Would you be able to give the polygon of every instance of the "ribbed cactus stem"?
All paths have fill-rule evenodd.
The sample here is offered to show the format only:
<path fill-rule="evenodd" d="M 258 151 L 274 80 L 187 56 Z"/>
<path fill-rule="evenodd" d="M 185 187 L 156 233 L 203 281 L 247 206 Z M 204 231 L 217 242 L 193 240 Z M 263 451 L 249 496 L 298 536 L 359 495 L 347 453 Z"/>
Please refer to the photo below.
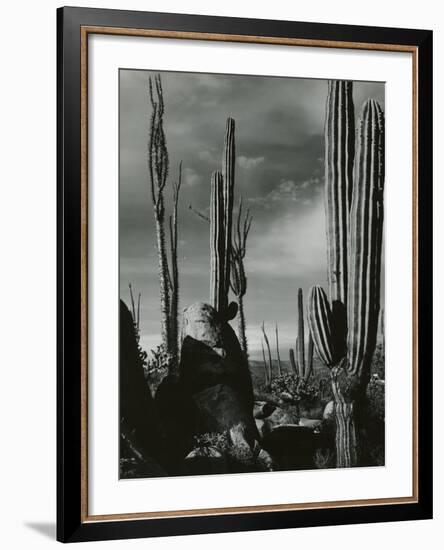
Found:
<path fill-rule="evenodd" d="M 212 174 L 211 183 L 210 218 L 210 301 L 212 306 L 218 311 L 226 304 L 226 295 L 224 279 L 225 273 L 225 239 L 224 216 L 223 181 L 221 172 L 217 171 Z"/>
<path fill-rule="evenodd" d="M 310 377 L 312 373 L 313 369 L 313 351 L 314 347 L 313 340 L 310 331 L 308 337 L 307 352 L 306 365 L 305 380 L 307 381 Z"/>
<path fill-rule="evenodd" d="M 380 287 L 383 219 L 384 157 L 384 115 L 379 103 L 374 100 L 368 100 L 364 105 L 359 123 L 354 178 L 353 198 L 350 217 L 350 282 L 348 292 L 348 316 L 347 361 L 349 373 L 358 376 L 364 383 L 368 379 L 371 361 L 376 344 L 380 301 Z"/>
<path fill-rule="evenodd" d="M 301 378 L 305 378 L 305 344 L 304 323 L 303 300 L 303 292 L 300 287 L 298 290 L 298 324 L 297 347 L 296 351 L 297 353 L 297 362 L 299 370 L 299 374 Z"/>
<path fill-rule="evenodd" d="M 325 130 L 325 193 L 328 263 L 328 273 L 330 297 L 332 302 L 337 301 L 346 304 L 347 295 L 348 263 L 347 247 L 349 224 L 349 214 L 352 197 L 355 132 L 354 109 L 352 94 L 352 82 L 332 80 L 328 84 Z"/>
<path fill-rule="evenodd" d="M 232 236 L 233 202 L 234 196 L 235 160 L 235 120 L 229 117 L 226 124 L 226 130 L 222 163 L 224 214 L 225 238 L 224 261 L 224 277 L 225 303 L 220 304 L 223 308 L 228 306 L 228 296 L 230 285 L 230 274 L 231 258 Z"/>
<path fill-rule="evenodd" d="M 296 364 L 294 351 L 291 347 L 289 350 L 289 357 L 292 370 L 295 376 L 299 376 L 297 366 Z"/>
<path fill-rule="evenodd" d="M 310 290 L 308 300 L 308 322 L 310 331 L 318 356 L 325 365 L 330 367 L 335 364 L 336 358 L 333 336 L 333 322 L 331 308 L 326 294 L 322 287 L 315 285 Z"/>

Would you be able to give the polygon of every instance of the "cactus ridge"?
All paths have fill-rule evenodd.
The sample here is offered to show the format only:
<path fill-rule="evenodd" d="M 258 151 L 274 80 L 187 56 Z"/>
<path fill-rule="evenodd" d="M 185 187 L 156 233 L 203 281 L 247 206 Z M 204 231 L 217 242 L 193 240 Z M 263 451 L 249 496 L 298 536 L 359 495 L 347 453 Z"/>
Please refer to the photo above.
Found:
<path fill-rule="evenodd" d="M 329 286 L 330 298 L 332 302 L 337 300 L 345 304 L 347 297 L 348 271 L 348 262 L 347 247 L 349 224 L 349 214 L 352 197 L 354 152 L 355 152 L 355 134 L 354 107 L 352 94 L 353 88 L 352 82 L 346 81 L 329 81 L 326 109 L 325 138 L 325 197 Z"/>
<path fill-rule="evenodd" d="M 333 322 L 331 308 L 326 294 L 322 287 L 316 285 L 310 288 L 308 303 L 308 321 L 315 348 L 320 359 L 328 366 L 334 365 L 335 360 L 335 355 L 333 335 Z"/>
<path fill-rule="evenodd" d="M 358 130 L 358 143 L 355 168 L 353 198 L 350 217 L 350 234 L 349 239 L 350 261 L 350 285 L 348 291 L 348 336 L 347 340 L 348 358 L 348 368 L 352 374 L 360 374 L 366 371 L 376 344 L 380 299 L 380 279 L 383 223 L 384 150 L 384 115 L 379 103 L 374 100 L 368 100 L 363 107 Z"/>

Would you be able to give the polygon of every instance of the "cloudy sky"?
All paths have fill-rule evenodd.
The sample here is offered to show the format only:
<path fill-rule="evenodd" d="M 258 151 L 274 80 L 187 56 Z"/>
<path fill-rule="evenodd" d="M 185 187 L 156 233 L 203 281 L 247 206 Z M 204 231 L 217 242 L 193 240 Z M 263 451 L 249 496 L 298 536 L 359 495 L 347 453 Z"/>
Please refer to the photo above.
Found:
<path fill-rule="evenodd" d="M 226 120 L 229 115 L 236 120 L 236 150 L 235 203 L 241 195 L 250 208 L 253 222 L 248 241 L 246 263 L 248 286 L 245 303 L 251 358 L 260 358 L 260 326 L 263 320 L 271 333 L 278 322 L 282 356 L 287 358 L 289 347 L 293 347 L 297 328 L 296 300 L 298 287 L 302 287 L 306 298 L 310 286 L 317 283 L 326 286 L 326 245 L 323 194 L 323 131 L 327 81 L 288 78 L 185 73 L 161 73 L 166 107 L 165 128 L 170 160 L 170 180 L 177 177 L 179 161 L 183 160 L 183 185 L 180 196 L 179 225 L 180 309 L 198 301 L 209 301 L 209 226 L 189 210 L 189 205 L 202 212 L 208 212 L 211 172 L 220 168 Z M 154 223 L 147 171 L 147 146 L 150 106 L 147 94 L 149 71 L 120 70 L 120 296 L 129 304 L 128 282 L 142 295 L 141 324 L 141 344 L 148 351 L 160 343 L 159 298 Z M 356 117 L 365 98 L 372 97 L 384 104 L 384 85 L 380 83 L 357 83 L 353 84 Z M 171 187 L 166 190 L 168 210 L 170 206 Z"/>

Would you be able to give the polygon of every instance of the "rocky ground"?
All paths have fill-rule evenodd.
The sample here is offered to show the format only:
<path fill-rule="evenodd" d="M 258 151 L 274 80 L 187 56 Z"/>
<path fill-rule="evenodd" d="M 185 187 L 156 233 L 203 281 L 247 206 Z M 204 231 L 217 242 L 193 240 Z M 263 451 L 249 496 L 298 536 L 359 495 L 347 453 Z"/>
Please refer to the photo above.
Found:
<path fill-rule="evenodd" d="M 185 331 L 179 367 L 175 374 L 157 378 L 150 388 L 145 378 L 137 347 L 131 316 L 122 301 L 121 306 L 121 447 L 120 476 L 124 478 L 326 468 L 335 467 L 335 429 L 327 369 L 317 362 L 314 366 L 314 372 L 302 396 L 292 394 L 291 375 L 288 362 L 281 363 L 284 375 L 271 389 L 265 387 L 263 364 L 257 361 L 246 361 L 234 332 L 227 319 L 221 319 L 210 306 L 198 302 L 185 311 Z M 369 385 L 367 405 L 368 427 L 363 434 L 365 465 L 380 465 L 384 463 L 384 378 L 382 350 L 375 354 L 374 375 Z"/>

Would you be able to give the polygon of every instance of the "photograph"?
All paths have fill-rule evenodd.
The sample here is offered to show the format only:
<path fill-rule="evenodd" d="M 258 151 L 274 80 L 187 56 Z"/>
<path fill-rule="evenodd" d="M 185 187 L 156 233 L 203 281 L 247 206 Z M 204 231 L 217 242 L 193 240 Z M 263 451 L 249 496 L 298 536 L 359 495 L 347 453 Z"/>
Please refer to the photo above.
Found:
<path fill-rule="evenodd" d="M 176 72 L 119 68 L 119 273 L 120 313 L 119 412 L 120 431 L 118 471 L 120 479 L 385 466 L 384 189 L 385 147 L 385 84 L 381 82 L 330 80 L 255 75 Z"/>

